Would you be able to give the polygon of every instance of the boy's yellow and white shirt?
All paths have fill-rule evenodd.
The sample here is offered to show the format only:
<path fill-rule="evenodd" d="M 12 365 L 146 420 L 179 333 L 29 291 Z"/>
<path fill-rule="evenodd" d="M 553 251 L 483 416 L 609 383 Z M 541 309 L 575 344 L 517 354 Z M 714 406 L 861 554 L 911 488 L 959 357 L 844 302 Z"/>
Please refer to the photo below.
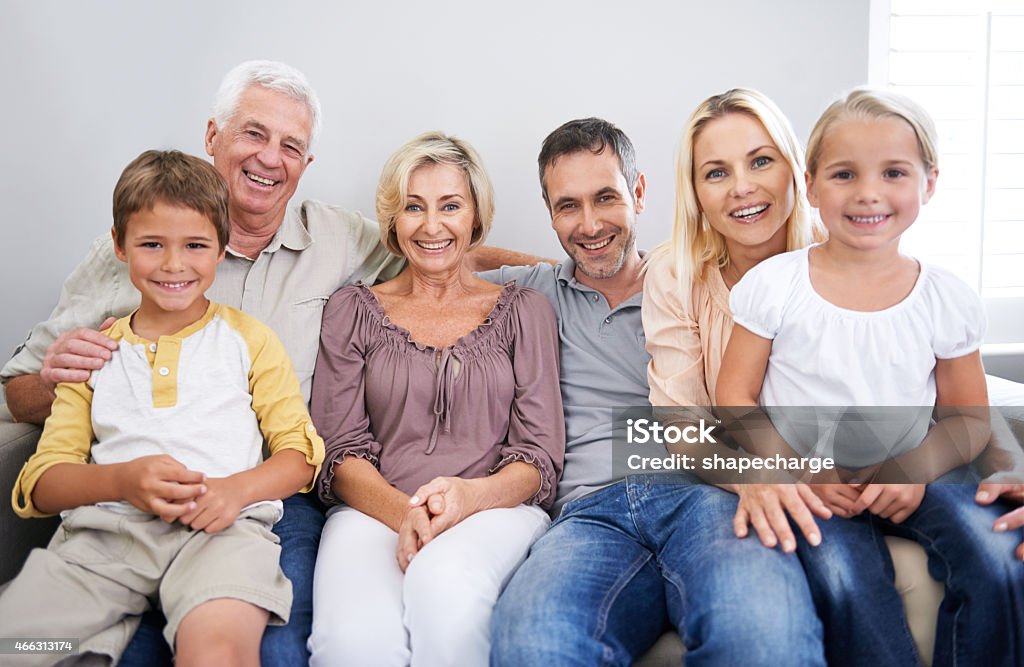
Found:
<path fill-rule="evenodd" d="M 20 517 L 47 516 L 35 508 L 31 499 L 35 485 L 46 470 L 59 463 L 119 463 L 154 454 L 168 454 L 189 469 L 205 473 L 209 478 L 224 477 L 256 467 L 261 462 L 264 439 L 272 454 L 285 449 L 299 450 L 316 469 L 305 491 L 311 489 L 324 457 L 324 446 L 310 418 L 291 361 L 276 334 L 259 320 L 238 310 L 211 302 L 204 317 L 177 333 L 148 342 L 130 330 L 131 315 L 120 319 L 105 333 L 120 344 L 112 359 L 84 383 L 60 383 L 35 454 L 26 462 L 13 488 L 12 503 Z M 124 501 L 100 505 L 127 512 L 139 511 Z"/>

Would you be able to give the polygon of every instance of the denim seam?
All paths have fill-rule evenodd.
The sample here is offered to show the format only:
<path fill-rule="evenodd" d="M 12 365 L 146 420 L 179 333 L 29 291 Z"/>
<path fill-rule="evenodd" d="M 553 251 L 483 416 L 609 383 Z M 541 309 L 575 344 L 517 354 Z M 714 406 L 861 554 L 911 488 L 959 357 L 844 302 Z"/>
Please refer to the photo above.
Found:
<path fill-rule="evenodd" d="M 648 555 L 637 557 L 609 589 L 599 608 L 597 622 L 592 638 L 602 644 L 604 664 L 609 665 L 615 665 L 614 656 L 610 654 L 610 649 L 603 640 L 607 627 L 607 621 L 611 608 L 622 591 L 640 570 L 651 558 L 650 552 L 646 552 Z"/>
<path fill-rule="evenodd" d="M 677 574 L 673 568 L 669 567 L 658 558 L 657 564 L 664 578 L 671 583 L 676 589 L 684 608 L 681 615 L 681 619 L 685 619 L 687 611 L 686 606 L 686 588 L 682 578 Z M 688 625 L 684 622 L 682 622 L 675 628 L 685 646 L 690 647 L 690 638 L 688 635 Z"/>

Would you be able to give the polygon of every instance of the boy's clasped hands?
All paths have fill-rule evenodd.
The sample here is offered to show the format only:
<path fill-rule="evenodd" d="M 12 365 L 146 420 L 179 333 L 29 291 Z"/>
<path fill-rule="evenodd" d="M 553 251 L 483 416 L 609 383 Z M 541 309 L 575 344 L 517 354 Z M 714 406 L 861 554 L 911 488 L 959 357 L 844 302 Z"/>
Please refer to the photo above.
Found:
<path fill-rule="evenodd" d="M 208 478 L 204 473 L 190 470 L 171 456 L 162 454 L 146 456 L 121 464 L 116 477 L 119 495 L 138 509 L 158 516 L 167 523 L 177 521 L 196 530 L 203 530 L 208 533 L 219 532 L 233 523 L 245 505 L 239 483 L 231 477 L 221 478 Z"/>

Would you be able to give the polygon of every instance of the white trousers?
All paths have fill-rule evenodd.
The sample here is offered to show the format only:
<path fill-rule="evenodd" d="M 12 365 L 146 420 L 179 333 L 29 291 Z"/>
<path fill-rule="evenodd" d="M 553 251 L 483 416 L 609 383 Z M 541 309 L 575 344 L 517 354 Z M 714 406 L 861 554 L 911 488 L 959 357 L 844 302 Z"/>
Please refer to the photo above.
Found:
<path fill-rule="evenodd" d="M 396 559 L 397 534 L 384 524 L 352 508 L 341 506 L 331 509 L 322 534 L 314 577 L 314 612 L 312 632 L 308 643 L 312 667 L 339 666 L 485 667 L 489 661 L 491 612 L 498 596 L 535 541 L 549 526 L 548 514 L 536 506 L 521 505 L 514 508 L 494 509 L 476 513 L 435 538 L 414 557 L 403 576 Z"/>

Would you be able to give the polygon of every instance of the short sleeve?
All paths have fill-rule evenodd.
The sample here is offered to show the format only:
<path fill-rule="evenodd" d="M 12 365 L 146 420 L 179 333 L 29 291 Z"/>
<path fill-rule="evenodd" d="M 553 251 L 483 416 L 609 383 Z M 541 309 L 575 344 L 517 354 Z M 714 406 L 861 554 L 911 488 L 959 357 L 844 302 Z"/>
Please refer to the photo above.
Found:
<path fill-rule="evenodd" d="M 14 377 L 39 373 L 47 349 L 59 335 L 80 327 L 97 328 L 108 316 L 123 317 L 139 305 L 139 295 L 129 282 L 125 265 L 116 259 L 110 236 L 106 235 L 95 239 L 88 255 L 73 271 L 64 282 L 59 300 L 49 318 L 33 327 L 27 338 L 0 372 L 0 378 L 5 383 Z"/>
<path fill-rule="evenodd" d="M 553 274 L 554 267 L 544 262 L 533 266 L 512 266 L 506 265 L 493 270 L 478 272 L 477 276 L 494 284 L 503 285 L 514 280 L 518 286 L 534 289 L 539 289 L 544 278 Z"/>
<path fill-rule="evenodd" d="M 984 306 L 980 298 L 967 284 L 946 270 L 929 266 L 931 282 L 929 286 L 934 336 L 933 351 L 937 359 L 951 359 L 965 356 L 979 349 L 984 339 L 987 322 Z"/>
<path fill-rule="evenodd" d="M 370 285 L 388 280 L 396 276 L 405 267 L 405 258 L 390 254 L 381 241 L 379 224 L 357 213 L 349 213 L 355 220 L 348 227 L 350 235 L 350 266 L 358 267 L 345 280 L 346 285 L 362 282 Z"/>
<path fill-rule="evenodd" d="M 563 466 L 565 446 L 565 419 L 562 406 L 559 377 L 559 343 L 554 313 L 547 299 L 533 290 L 525 289 L 516 294 L 515 312 L 510 313 L 514 333 L 512 359 L 515 382 L 515 392 L 511 408 L 507 441 L 502 451 L 502 459 L 491 470 L 492 474 L 513 461 L 527 462 L 537 468 L 541 478 L 541 485 L 537 493 L 527 501 L 548 508 L 553 504 Z"/>
<path fill-rule="evenodd" d="M 731 290 L 729 302 L 734 322 L 760 337 L 774 340 L 781 326 L 784 310 L 799 263 L 795 260 L 804 258 L 803 264 L 806 269 L 806 251 L 792 253 L 785 253 L 766 259 L 748 271 Z"/>
<path fill-rule="evenodd" d="M 324 441 L 325 457 L 316 484 L 318 495 L 325 503 L 334 504 L 339 502 L 332 489 L 335 463 L 341 463 L 346 456 L 364 458 L 377 465 L 382 447 L 371 432 L 365 397 L 365 375 L 367 346 L 366 319 L 369 315 L 368 309 L 361 301 L 358 285 L 340 289 L 332 295 L 325 308 L 322 321 L 320 345 L 313 377 L 310 410 L 314 422 Z"/>
<path fill-rule="evenodd" d="M 644 282 L 642 309 L 642 318 L 647 350 L 650 355 L 647 374 L 650 390 L 650 403 L 655 406 L 710 406 L 705 376 L 703 353 L 698 324 L 681 298 L 677 279 L 673 274 L 668 256 L 664 255 L 651 260 Z"/>

